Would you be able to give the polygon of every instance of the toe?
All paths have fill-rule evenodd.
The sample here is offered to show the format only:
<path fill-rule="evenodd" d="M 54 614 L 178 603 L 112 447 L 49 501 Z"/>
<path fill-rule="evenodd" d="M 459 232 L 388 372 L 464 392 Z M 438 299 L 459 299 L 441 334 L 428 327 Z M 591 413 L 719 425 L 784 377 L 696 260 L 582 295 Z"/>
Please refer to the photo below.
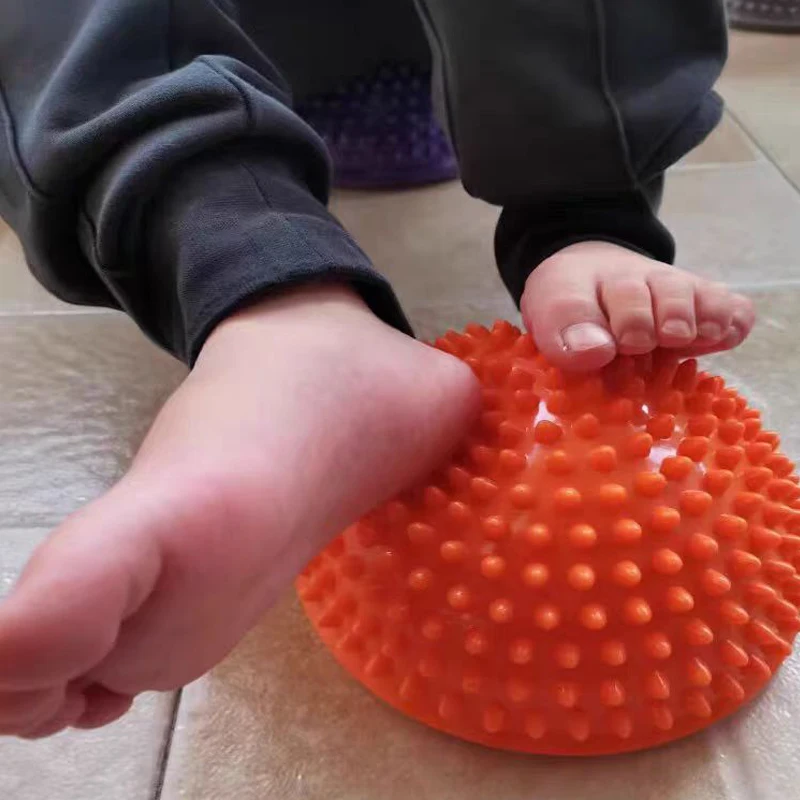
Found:
<path fill-rule="evenodd" d="M 752 300 L 744 295 L 733 294 L 733 307 L 732 320 L 731 324 L 739 334 L 739 338 L 737 344 L 743 342 L 750 334 L 755 324 L 756 316 L 755 306 Z"/>
<path fill-rule="evenodd" d="M 0 606 L 0 690 L 29 691 L 61 685 L 82 674 L 102 660 L 113 647 L 121 624 L 152 586 L 159 568 L 159 557 L 147 548 L 147 538 L 135 535 L 137 527 L 147 522 L 144 513 L 138 519 L 136 506 L 119 507 L 116 491 L 112 492 L 66 521 L 35 553 L 10 596 Z"/>
<path fill-rule="evenodd" d="M 114 721 L 123 716 L 130 708 L 133 702 L 133 697 L 112 692 L 97 684 L 93 684 L 84 690 L 85 707 L 83 713 L 71 726 L 82 729 L 91 729 L 101 727 Z"/>
<path fill-rule="evenodd" d="M 611 361 L 616 354 L 616 347 L 598 298 L 596 279 L 592 273 L 565 275 L 557 271 L 533 273 L 526 286 L 521 305 L 526 325 L 543 354 L 555 365 L 570 370 L 587 370 L 598 369 Z"/>
<path fill-rule="evenodd" d="M 607 315 L 611 329 L 617 341 L 619 352 L 625 355 L 636 355 L 652 351 L 657 345 L 652 297 L 650 288 L 643 275 L 608 279 L 601 284 L 600 293 L 601 301 Z"/>
<path fill-rule="evenodd" d="M 16 692 L 0 692 L 0 735 L 21 735 L 44 724 L 56 715 L 62 706 L 64 699 L 64 687 L 45 690 Z"/>
<path fill-rule="evenodd" d="M 655 272 L 648 277 L 648 283 L 650 290 L 655 321 L 656 337 L 660 346 L 671 348 L 685 347 L 692 343 L 696 337 L 695 300 L 693 281 L 688 275 L 679 270 L 672 269 Z"/>
<path fill-rule="evenodd" d="M 721 342 L 728 334 L 733 321 L 733 314 L 737 304 L 735 297 L 726 287 L 707 281 L 698 281 L 695 287 L 695 299 L 699 344 L 712 345 Z"/>
<path fill-rule="evenodd" d="M 74 725 L 81 717 L 85 709 L 86 703 L 82 692 L 74 690 L 69 686 L 64 701 L 56 713 L 44 722 L 18 735 L 25 739 L 38 739 L 48 737 Z"/>
<path fill-rule="evenodd" d="M 700 339 L 693 345 L 683 351 L 682 355 L 693 356 L 701 356 L 733 349 L 743 342 L 750 334 L 754 326 L 756 318 L 755 309 L 751 300 L 743 295 L 731 294 L 730 321 L 722 337 L 716 341 L 707 341 Z"/>
<path fill-rule="evenodd" d="M 750 299 L 743 295 L 733 294 L 731 318 L 726 334 L 718 346 L 718 350 L 732 349 L 742 343 L 751 333 L 755 323 L 756 317 L 754 305 Z"/>

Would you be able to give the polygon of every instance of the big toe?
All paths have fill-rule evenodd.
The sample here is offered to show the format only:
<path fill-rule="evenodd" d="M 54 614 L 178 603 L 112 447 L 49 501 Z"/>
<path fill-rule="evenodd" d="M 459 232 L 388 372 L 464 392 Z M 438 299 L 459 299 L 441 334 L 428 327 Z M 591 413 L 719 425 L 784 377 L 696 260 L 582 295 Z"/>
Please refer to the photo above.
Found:
<path fill-rule="evenodd" d="M 118 509 L 116 489 L 70 518 L 35 552 L 10 596 L 0 606 L 0 690 L 14 692 L 42 690 L 64 685 L 95 665 L 112 649 L 121 623 L 149 590 L 158 568 L 157 557 L 129 534 L 138 525 L 131 509 Z"/>
<path fill-rule="evenodd" d="M 572 371 L 585 371 L 599 369 L 612 361 L 618 350 L 607 319 L 600 304 L 596 279 L 589 271 L 584 274 L 560 275 L 556 272 L 529 281 L 522 299 L 521 308 L 526 325 L 543 354 L 556 366 Z"/>

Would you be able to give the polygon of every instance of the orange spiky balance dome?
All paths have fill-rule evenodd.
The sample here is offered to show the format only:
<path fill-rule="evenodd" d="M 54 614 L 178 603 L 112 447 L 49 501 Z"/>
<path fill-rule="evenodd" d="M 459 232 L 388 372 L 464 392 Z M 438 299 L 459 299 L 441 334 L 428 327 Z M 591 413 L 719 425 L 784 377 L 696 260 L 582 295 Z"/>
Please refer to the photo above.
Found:
<path fill-rule="evenodd" d="M 338 660 L 375 694 L 412 717 L 450 734 L 494 747 L 535 753 L 585 755 L 628 751 L 654 746 L 691 734 L 738 709 L 762 689 L 788 654 L 800 624 L 800 490 L 791 460 L 778 452 L 778 436 L 762 429 L 759 414 L 719 378 L 697 372 L 695 361 L 680 363 L 662 356 L 620 359 L 598 376 L 568 378 L 548 365 L 528 336 L 503 321 L 489 330 L 473 324 L 464 334 L 448 333 L 435 346 L 468 362 L 483 385 L 483 416 L 447 467 L 351 526 L 307 567 L 297 585 L 309 618 Z"/>

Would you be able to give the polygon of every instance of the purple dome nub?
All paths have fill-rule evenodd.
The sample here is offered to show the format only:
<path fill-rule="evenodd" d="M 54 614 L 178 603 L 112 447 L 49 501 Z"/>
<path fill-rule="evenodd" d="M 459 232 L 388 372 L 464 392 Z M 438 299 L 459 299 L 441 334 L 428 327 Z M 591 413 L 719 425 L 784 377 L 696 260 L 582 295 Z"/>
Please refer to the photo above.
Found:
<path fill-rule="evenodd" d="M 298 106 L 297 111 L 322 137 L 330 151 L 334 166 L 334 185 L 343 188 L 399 188 L 431 184 L 454 179 L 459 174 L 456 158 L 447 138 L 434 116 L 430 94 L 430 73 L 409 65 L 384 65 L 370 76 L 349 80 L 331 93 L 310 97 Z"/>

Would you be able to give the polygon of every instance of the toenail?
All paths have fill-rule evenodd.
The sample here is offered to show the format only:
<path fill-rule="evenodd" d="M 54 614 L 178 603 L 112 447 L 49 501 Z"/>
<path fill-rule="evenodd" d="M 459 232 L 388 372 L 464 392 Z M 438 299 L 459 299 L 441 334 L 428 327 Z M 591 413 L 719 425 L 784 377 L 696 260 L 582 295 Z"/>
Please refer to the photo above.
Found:
<path fill-rule="evenodd" d="M 725 335 L 725 344 L 734 347 L 740 343 L 745 338 L 743 330 L 738 325 L 734 323 L 728 329 Z"/>
<path fill-rule="evenodd" d="M 691 326 L 684 320 L 675 319 L 666 321 L 661 327 L 661 331 L 664 335 L 681 339 L 687 339 L 691 338 L 692 334 Z"/>
<path fill-rule="evenodd" d="M 712 322 L 706 322 L 700 324 L 698 327 L 698 332 L 701 337 L 712 341 L 716 341 L 721 339 L 723 335 L 723 329 L 718 323 Z"/>
<path fill-rule="evenodd" d="M 620 344 L 626 347 L 638 349 L 645 349 L 654 346 L 654 342 L 652 337 L 647 331 L 631 331 L 622 335 L 620 339 Z"/>
<path fill-rule="evenodd" d="M 593 323 L 578 323 L 565 329 L 562 335 L 566 350 L 577 352 L 596 349 L 613 344 L 613 339 L 610 333 L 600 326 Z"/>

